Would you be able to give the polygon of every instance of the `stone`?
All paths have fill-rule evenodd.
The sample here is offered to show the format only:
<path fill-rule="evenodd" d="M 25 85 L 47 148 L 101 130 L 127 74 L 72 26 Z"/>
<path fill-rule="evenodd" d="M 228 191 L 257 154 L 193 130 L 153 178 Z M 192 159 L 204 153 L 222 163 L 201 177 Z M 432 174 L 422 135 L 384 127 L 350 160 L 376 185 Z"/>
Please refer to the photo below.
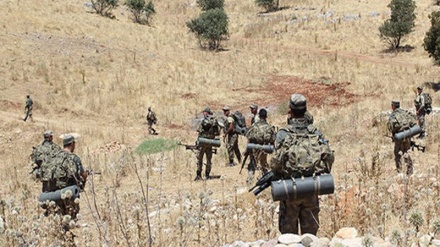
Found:
<path fill-rule="evenodd" d="M 273 246 L 277 245 L 278 241 L 277 239 L 273 239 L 271 240 L 270 240 L 261 245 L 261 247 L 275 247 Z"/>
<path fill-rule="evenodd" d="M 429 247 L 430 243 L 432 239 L 433 238 L 429 235 L 424 235 L 419 238 L 419 243 L 420 247 Z"/>
<path fill-rule="evenodd" d="M 335 237 L 343 239 L 352 239 L 357 237 L 358 233 L 358 232 L 355 228 L 351 227 L 346 227 L 339 229 L 337 233 L 336 232 Z"/>
<path fill-rule="evenodd" d="M 296 234 L 286 233 L 288 234 L 284 234 L 278 237 L 278 243 L 284 244 L 288 245 L 294 243 L 300 243 L 301 241 L 301 236 L 300 236 Z"/>
<path fill-rule="evenodd" d="M 310 247 L 315 241 L 315 243 L 319 243 L 319 239 L 314 235 L 312 234 L 306 233 L 301 236 L 302 237 L 301 241 L 302 245 L 306 246 L 304 247 Z"/>

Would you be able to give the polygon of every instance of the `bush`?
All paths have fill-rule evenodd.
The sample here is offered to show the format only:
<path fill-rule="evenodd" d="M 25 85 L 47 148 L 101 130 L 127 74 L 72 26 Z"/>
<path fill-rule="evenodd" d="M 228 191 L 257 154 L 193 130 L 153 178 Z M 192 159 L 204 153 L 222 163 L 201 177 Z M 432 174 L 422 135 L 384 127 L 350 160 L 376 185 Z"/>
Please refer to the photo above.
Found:
<path fill-rule="evenodd" d="M 271 12 L 277 10 L 279 5 L 279 0 L 255 0 L 255 3 L 260 7 L 264 7 L 267 12 Z"/>
<path fill-rule="evenodd" d="M 143 142 L 136 148 L 135 153 L 140 154 L 147 154 L 145 155 L 151 154 L 158 153 L 171 150 L 175 148 L 178 144 L 173 140 L 168 139 L 164 139 L 158 138 L 160 139 L 153 139 L 147 140 Z"/>
<path fill-rule="evenodd" d="M 112 10 L 118 6 L 118 0 L 91 0 L 92 7 L 96 12 L 97 13 L 103 16 L 109 17 L 112 18 L 114 17 L 111 12 Z"/>
<path fill-rule="evenodd" d="M 201 9 L 203 11 L 207 11 L 207 10 L 219 8 L 223 9 L 224 5 L 224 0 L 197 0 L 197 4 Z"/>
<path fill-rule="evenodd" d="M 401 42 L 404 36 L 412 32 L 415 25 L 415 17 L 416 19 L 415 10 L 416 6 L 414 0 L 391 0 L 391 3 L 387 6 L 391 8 L 391 18 L 385 21 L 383 25 L 379 27 L 380 36 L 381 40 L 388 44 L 392 50 L 400 47 Z"/>
<path fill-rule="evenodd" d="M 424 40 L 424 49 L 428 52 L 430 57 L 432 57 L 437 65 L 440 65 L 440 11 L 435 11 L 429 16 L 431 21 L 431 26 L 427 33 L 426 34 Z"/>
<path fill-rule="evenodd" d="M 188 22 L 187 23 L 187 27 L 195 34 L 199 41 L 199 43 L 202 48 L 208 46 L 208 49 L 213 50 L 218 50 L 220 47 L 220 42 L 226 38 L 228 34 L 228 18 L 226 14 L 223 9 L 216 8 L 218 9 L 211 9 L 205 12 L 201 13 L 199 17 Z"/>
<path fill-rule="evenodd" d="M 125 4 L 126 4 L 130 11 L 132 12 L 134 19 L 135 22 L 141 24 L 145 24 L 149 25 L 151 20 L 152 15 L 156 13 L 155 12 L 154 4 L 150 0 L 146 5 L 145 0 L 127 0 Z"/>

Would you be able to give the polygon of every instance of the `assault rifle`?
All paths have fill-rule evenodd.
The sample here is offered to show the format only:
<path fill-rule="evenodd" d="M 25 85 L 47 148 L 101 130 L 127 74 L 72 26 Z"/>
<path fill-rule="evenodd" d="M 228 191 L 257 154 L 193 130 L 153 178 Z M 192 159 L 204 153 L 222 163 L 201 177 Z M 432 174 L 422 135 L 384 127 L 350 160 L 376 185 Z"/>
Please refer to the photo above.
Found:
<path fill-rule="evenodd" d="M 210 146 L 213 147 L 212 152 L 213 154 L 217 154 L 217 149 L 213 148 L 216 147 L 220 147 L 221 143 L 222 142 L 218 139 L 211 139 L 199 137 L 195 143 L 195 145 L 183 144 L 180 141 L 176 144 L 180 145 L 185 146 L 186 150 L 190 150 L 194 152 L 194 154 L 196 150 L 200 150 L 200 149 L 202 145 L 206 146 Z"/>
<path fill-rule="evenodd" d="M 96 175 L 94 174 L 98 175 L 101 175 L 101 172 L 92 170 L 91 169 L 87 169 L 86 171 L 87 175 Z"/>
<path fill-rule="evenodd" d="M 273 153 L 274 149 L 274 146 L 270 144 L 264 145 L 256 144 L 252 143 L 248 143 L 246 147 L 246 150 L 244 154 L 244 158 L 239 174 L 241 174 L 242 170 L 243 169 L 247 159 L 251 152 L 255 150 L 261 150 L 267 153 Z M 251 160 L 251 162 L 255 162 L 255 160 Z"/>
<path fill-rule="evenodd" d="M 257 186 L 258 188 L 254 191 L 253 192 L 255 196 L 256 196 L 271 185 L 271 183 L 274 179 L 274 174 L 271 170 L 270 172 L 265 173 L 256 183 L 249 191 L 250 192 L 256 188 Z"/>

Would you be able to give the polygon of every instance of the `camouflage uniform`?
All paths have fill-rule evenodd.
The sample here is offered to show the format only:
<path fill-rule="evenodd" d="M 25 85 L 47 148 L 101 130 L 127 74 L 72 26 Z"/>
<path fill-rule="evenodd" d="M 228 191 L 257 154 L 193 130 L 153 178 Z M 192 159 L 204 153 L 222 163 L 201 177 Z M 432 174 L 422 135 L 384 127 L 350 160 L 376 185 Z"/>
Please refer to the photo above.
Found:
<path fill-rule="evenodd" d="M 314 124 L 314 120 L 313 116 L 310 112 L 306 111 L 304 115 L 304 117 L 306 120 L 308 124 Z M 287 120 L 287 124 L 291 124 L 292 117 L 291 119 L 290 115 Z"/>
<path fill-rule="evenodd" d="M 251 119 L 251 126 L 255 123 L 259 122 L 260 118 L 258 112 L 257 113 L 258 109 L 258 106 L 256 104 L 252 104 L 248 107 L 251 109 L 251 114 L 252 112 L 253 116 Z"/>
<path fill-rule="evenodd" d="M 306 198 L 293 200 L 284 200 L 280 201 L 279 216 L 279 229 L 282 234 L 288 233 L 299 234 L 298 224 L 300 226 L 301 234 L 309 233 L 315 235 L 317 233 L 319 226 L 319 214 L 320 210 L 318 196 L 316 193 Z M 304 117 L 296 118 L 291 118 L 288 125 L 277 133 L 275 144 L 275 148 L 276 150 L 280 149 L 289 131 L 290 132 L 295 132 L 299 131 L 304 132 L 306 128 L 307 131 L 313 134 L 319 135 L 321 140 L 326 143 L 324 138 L 317 128 L 309 124 L 309 120 Z M 306 99 L 303 95 L 295 94 L 291 96 L 290 103 L 290 107 L 301 110 L 306 110 Z M 283 168 L 272 162 L 272 170 L 277 178 L 285 179 L 290 178 L 294 174 L 286 174 L 283 172 Z M 333 164 L 334 158 L 333 153 L 329 159 Z M 285 164 L 279 164 L 283 166 Z"/>
<path fill-rule="evenodd" d="M 22 120 L 25 121 L 26 121 L 28 117 L 33 121 L 32 112 L 33 106 L 33 102 L 29 95 L 28 95 L 26 100 L 25 111 L 26 115 L 24 119 Z"/>
<path fill-rule="evenodd" d="M 46 187 L 48 186 L 46 182 L 42 180 L 41 179 L 42 176 L 41 171 L 42 171 L 41 167 L 49 164 L 51 160 L 54 155 L 61 151 L 61 147 L 52 141 L 53 136 L 52 131 L 48 130 L 49 131 L 45 131 L 44 136 L 45 139 L 42 144 L 41 144 L 36 147 L 34 147 L 31 157 L 32 161 L 37 165 L 34 169 L 36 171 L 36 175 L 37 179 L 40 179 L 42 183 L 42 190 L 43 192 L 47 190 Z"/>
<path fill-rule="evenodd" d="M 59 190 L 69 186 L 76 185 L 81 189 L 83 189 L 85 185 L 85 181 L 83 175 L 85 171 L 81 162 L 81 159 L 77 155 L 65 148 L 60 151 L 53 157 L 51 162 L 53 167 L 49 175 L 51 178 L 48 182 L 48 186 L 46 187 L 44 192 L 51 192 Z M 79 212 L 80 208 L 79 203 L 75 203 L 75 198 L 67 198 L 56 201 L 59 211 L 63 215 L 70 215 L 74 219 L 76 219 L 76 216 Z M 65 147 L 75 141 L 71 135 L 66 135 L 63 140 L 63 145 Z"/>
<path fill-rule="evenodd" d="M 213 126 L 213 123 L 217 121 L 212 115 L 211 109 L 207 108 L 203 111 L 204 117 L 200 123 L 198 129 L 199 137 L 210 139 L 214 139 L 216 135 L 219 135 L 218 131 L 214 131 L 213 127 L 214 128 L 218 128 L 218 126 Z M 213 148 L 209 145 L 201 145 L 197 157 L 197 175 L 195 180 L 200 180 L 203 167 L 203 157 L 206 153 L 207 164 L 206 162 L 205 178 L 209 180 L 209 175 L 211 171 L 212 165 L 212 154 Z"/>
<path fill-rule="evenodd" d="M 418 91 L 417 95 L 414 101 L 418 123 L 418 124 L 422 130 L 422 132 L 419 137 L 422 138 L 426 136 L 426 130 L 425 117 L 426 113 L 425 104 L 425 96 L 422 92 L 423 88 L 419 86 L 417 89 Z"/>
<path fill-rule="evenodd" d="M 401 140 L 396 140 L 393 138 L 394 145 L 394 149 L 395 163 L 397 172 L 401 172 L 402 168 L 402 164 L 401 160 L 403 155 L 408 152 L 411 147 L 411 138 L 405 138 Z M 394 127 L 396 122 L 395 115 L 400 114 L 407 114 L 404 110 L 400 108 L 400 102 L 396 101 L 392 101 L 392 104 L 395 108 L 390 115 L 387 124 L 388 129 L 391 133 L 393 137 L 397 132 Z M 404 156 L 405 164 L 408 164 L 407 170 L 407 174 L 411 174 L 413 170 L 412 160 L 409 154 Z"/>
<path fill-rule="evenodd" d="M 257 168 L 261 169 L 263 174 L 267 173 L 269 170 L 267 159 L 267 153 L 261 150 L 252 150 L 249 154 L 250 158 L 250 162 L 247 167 L 248 171 L 248 177 L 247 182 L 251 182 L 252 181 L 254 177 L 255 171 Z M 266 118 L 267 116 L 267 112 L 265 109 L 261 109 L 259 113 L 259 118 L 258 122 L 254 123 L 249 130 L 248 133 L 252 133 L 251 129 L 254 128 L 264 128 L 259 126 L 267 125 L 271 127 L 273 127 L 267 122 Z M 273 145 L 275 143 L 256 143 L 264 145 L 268 144 L 272 144 Z M 245 136 L 249 139 L 249 135 Z M 250 140 L 249 143 L 253 143 Z"/>
<path fill-rule="evenodd" d="M 151 107 L 148 108 L 148 113 L 146 118 L 147 120 L 148 126 L 148 130 L 150 134 L 156 134 L 156 131 L 152 126 L 157 123 L 157 120 L 156 115 L 151 109 Z"/>
<path fill-rule="evenodd" d="M 228 155 L 229 163 L 230 166 L 234 166 L 234 153 L 237 158 L 239 163 L 241 163 L 241 154 L 238 145 L 238 135 L 239 134 L 234 131 L 227 133 L 228 129 L 230 125 L 234 126 L 234 118 L 229 115 L 225 116 L 227 117 L 224 124 L 224 129 L 226 140 L 227 151 Z M 229 107 L 225 107 L 223 109 L 226 113 L 226 111 L 230 112 Z"/>

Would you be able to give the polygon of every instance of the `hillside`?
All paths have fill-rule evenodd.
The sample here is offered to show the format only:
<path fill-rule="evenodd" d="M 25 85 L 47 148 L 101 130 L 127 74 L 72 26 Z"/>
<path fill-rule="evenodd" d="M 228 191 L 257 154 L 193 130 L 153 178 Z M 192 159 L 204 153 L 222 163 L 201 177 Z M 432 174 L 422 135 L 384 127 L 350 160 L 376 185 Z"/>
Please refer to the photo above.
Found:
<path fill-rule="evenodd" d="M 170 151 L 144 155 L 133 152 L 143 141 L 170 140 L 193 144 L 196 138 L 194 127 L 204 108 L 208 105 L 220 118 L 224 104 L 243 112 L 249 120 L 249 103 L 255 103 L 269 110 L 269 122 L 281 128 L 285 124 L 288 97 L 294 93 L 302 93 L 308 98 L 310 112 L 335 151 L 336 159 L 333 169 L 337 193 L 321 199 L 321 227 L 317 236 L 331 238 L 340 227 L 349 226 L 357 228 L 361 234 L 369 234 L 383 238 L 391 236 L 394 230 L 405 232 L 411 228 L 408 215 L 416 211 L 422 212 L 425 220 L 419 231 L 428 235 L 439 215 L 438 198 L 440 191 L 437 180 L 440 167 L 439 116 L 434 114 L 427 117 L 428 137 L 425 141 L 427 152 L 411 152 L 416 173 L 408 181 L 394 172 L 393 145 L 386 135 L 385 123 L 392 99 L 400 99 L 403 108 L 413 109 L 414 89 L 422 83 L 433 98 L 434 106 L 440 105 L 438 89 L 440 68 L 435 66 L 422 47 L 424 34 L 430 27 L 429 14 L 438 8 L 429 0 L 417 1 L 417 17 L 415 29 L 402 44 L 414 47 L 409 52 L 389 53 L 379 39 L 378 28 L 389 16 L 388 2 L 380 0 L 279 1 L 283 10 L 265 14 L 251 1 L 225 1 L 225 10 L 228 15 L 230 36 L 223 44 L 224 50 L 215 53 L 200 49 L 197 40 L 186 28 L 187 21 L 198 16 L 199 10 L 195 1 L 154 0 L 156 12 L 151 26 L 135 24 L 130 18 L 130 13 L 123 4 L 113 11 L 115 19 L 105 18 L 94 13 L 85 1 L 31 0 L 1 0 L 0 5 L 0 77 L 0 142 L 1 216 L 6 219 L 5 232 L 0 232 L 0 245 L 47 246 L 57 239 L 56 220 L 42 217 L 37 201 L 41 185 L 32 179 L 29 155 L 33 147 L 41 143 L 43 130 L 50 129 L 58 136 L 64 133 L 75 132 L 81 134 L 76 151 L 86 168 L 101 171 L 102 175 L 94 175 L 81 197 L 81 217 L 75 230 L 77 246 L 146 246 L 151 237 L 153 246 L 218 246 L 238 240 L 272 239 L 279 235 L 276 211 L 277 203 L 273 203 L 268 189 L 257 199 L 247 191 L 246 173 L 238 174 L 239 166 L 227 167 L 224 143 L 214 158 L 213 175 L 223 175 L 223 179 L 195 182 L 196 156 L 179 145 Z M 149 105 L 158 115 L 157 136 L 148 135 L 145 116 Z M 22 121 L 25 98 L 29 93 L 34 101 L 34 122 Z M 242 151 L 246 140 L 240 137 L 239 143 Z M 417 239 L 411 231 L 410 241 Z"/>

